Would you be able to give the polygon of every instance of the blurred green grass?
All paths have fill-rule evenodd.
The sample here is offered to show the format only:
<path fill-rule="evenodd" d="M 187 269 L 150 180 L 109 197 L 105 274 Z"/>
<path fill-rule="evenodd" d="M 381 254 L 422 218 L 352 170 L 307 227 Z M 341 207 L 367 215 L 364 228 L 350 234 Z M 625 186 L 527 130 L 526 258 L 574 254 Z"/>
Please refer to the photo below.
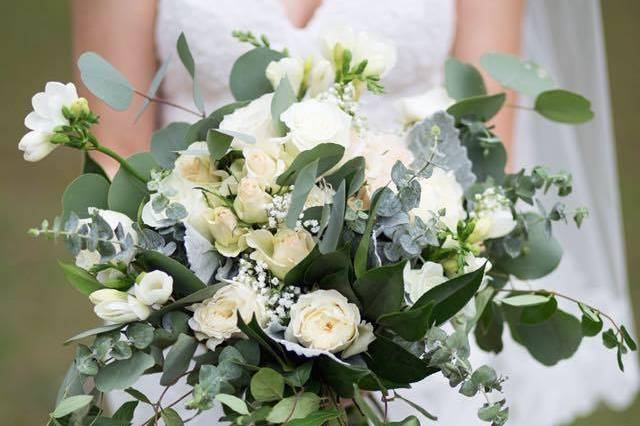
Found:
<path fill-rule="evenodd" d="M 60 195 L 66 184 L 79 173 L 80 156 L 61 150 L 37 165 L 25 163 L 16 148 L 17 142 L 25 131 L 21 123 L 30 108 L 29 99 L 49 80 L 69 81 L 71 77 L 71 62 L 68 1 L 0 0 L 0 36 L 2 47 L 0 126 L 4 140 L 0 147 L 0 236 L 1 317 L 0 338 L 0 408 L 2 424 L 20 426 L 43 424 L 59 384 L 73 355 L 73 349 L 60 345 L 64 338 L 98 323 L 85 298 L 71 289 L 56 266 L 56 260 L 68 258 L 64 248 L 44 240 L 33 240 L 26 235 L 27 229 L 58 213 Z M 640 303 L 640 288 L 636 285 L 640 277 L 640 248 L 636 242 L 640 237 L 640 172 L 637 162 L 640 158 L 640 147 L 636 139 L 640 132 L 639 110 L 637 100 L 640 96 L 640 55 L 635 42 L 640 39 L 640 3 L 636 0 L 603 1 L 618 149 L 630 280 L 634 305 Z M 640 414 L 639 400 L 623 413 L 615 413 L 603 407 L 591 416 L 576 422 L 575 426 L 618 425 L 635 424 Z M 636 308 L 636 325 L 640 312 Z"/>

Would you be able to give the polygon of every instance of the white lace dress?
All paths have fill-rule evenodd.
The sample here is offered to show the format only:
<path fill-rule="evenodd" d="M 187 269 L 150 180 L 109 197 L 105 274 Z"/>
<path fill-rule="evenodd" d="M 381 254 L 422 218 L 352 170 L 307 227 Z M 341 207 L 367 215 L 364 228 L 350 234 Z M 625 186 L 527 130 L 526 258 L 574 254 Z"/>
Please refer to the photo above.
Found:
<path fill-rule="evenodd" d="M 384 36 L 396 44 L 398 49 L 397 65 L 383 82 L 388 93 L 384 99 L 374 99 L 365 108 L 371 127 L 390 128 L 397 126 L 393 104 L 396 99 L 424 92 L 443 83 L 442 66 L 451 49 L 456 21 L 454 0 L 324 0 L 306 27 L 301 29 L 294 27 L 287 18 L 280 0 L 160 0 L 156 27 L 157 53 L 161 60 L 173 53 L 174 59 L 162 87 L 164 97 L 179 104 L 191 105 L 192 80 L 175 57 L 175 42 L 181 30 L 186 34 L 196 62 L 208 112 L 232 101 L 228 86 L 228 77 L 234 60 L 250 47 L 239 43 L 230 36 L 233 29 L 250 30 L 258 34 L 265 33 L 274 45 L 286 46 L 295 54 L 304 55 L 316 52 L 318 33 L 325 29 L 341 25 L 347 25 Z M 513 342 L 505 329 L 505 350 L 497 356 L 484 354 L 472 346 L 472 361 L 476 367 L 486 363 L 494 366 L 499 373 L 509 378 L 505 386 L 505 396 L 511 409 L 511 425 L 553 425 L 569 421 L 575 416 L 589 411 L 602 399 L 620 405 L 629 402 L 636 390 L 638 373 L 634 362 L 629 362 L 629 370 L 625 376 L 616 371 L 614 355 L 603 348 L 600 342 L 593 339 L 584 342 L 576 357 L 550 368 L 538 364 L 524 349 Z M 476 411 L 483 401 L 478 398 L 470 400 L 449 387 L 444 378 L 436 374 L 402 394 L 439 416 L 441 425 L 462 425 L 483 424 L 476 418 Z M 547 282 L 555 281 L 557 287 L 577 296 L 585 296 L 584 289 L 590 287 L 588 297 L 599 306 L 611 299 L 610 295 L 597 296 L 598 286 L 582 287 L 590 277 L 586 275 L 580 251 L 568 249 L 562 266 Z M 162 125 L 175 121 L 192 121 L 193 117 L 174 109 L 163 109 L 161 120 Z M 145 378 L 135 386 L 152 397 L 160 393 L 157 376 Z M 217 408 L 200 416 L 189 424 L 195 425 L 215 424 L 220 412 Z M 398 419 L 413 413 L 400 402 L 391 405 L 392 417 Z M 189 388 L 177 386 L 163 400 L 169 402 L 181 396 Z M 629 306 L 622 300 L 604 304 L 613 311 L 625 311 Z M 135 425 L 152 414 L 139 406 Z M 589 241 L 589 245 L 597 246 L 598 241 Z M 607 292 L 605 282 L 599 287 Z"/>

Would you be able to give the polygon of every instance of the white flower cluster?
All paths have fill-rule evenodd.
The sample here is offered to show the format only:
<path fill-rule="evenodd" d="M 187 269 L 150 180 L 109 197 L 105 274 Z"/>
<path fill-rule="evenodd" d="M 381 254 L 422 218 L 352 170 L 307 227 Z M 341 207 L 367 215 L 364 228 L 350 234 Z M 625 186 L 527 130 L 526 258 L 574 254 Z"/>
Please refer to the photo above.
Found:
<path fill-rule="evenodd" d="M 272 202 L 266 205 L 268 220 L 266 227 L 269 229 L 276 229 L 285 221 L 289 208 L 291 200 L 291 193 L 287 193 L 282 195 L 273 195 Z M 288 189 L 293 190 L 293 185 Z"/>
<path fill-rule="evenodd" d="M 319 95 L 317 99 L 334 104 L 352 117 L 352 125 L 357 134 L 362 135 L 366 131 L 367 125 L 367 121 L 365 116 L 361 114 L 360 107 L 357 97 L 355 86 L 351 83 L 345 85 L 341 85 L 336 83 L 325 92 Z"/>

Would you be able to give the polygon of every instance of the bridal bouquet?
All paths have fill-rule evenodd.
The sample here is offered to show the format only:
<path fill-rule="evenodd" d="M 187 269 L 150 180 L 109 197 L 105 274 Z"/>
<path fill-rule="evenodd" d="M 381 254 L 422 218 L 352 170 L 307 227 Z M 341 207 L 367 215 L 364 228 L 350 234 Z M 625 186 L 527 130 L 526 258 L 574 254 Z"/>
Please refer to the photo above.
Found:
<path fill-rule="evenodd" d="M 489 123 L 505 104 L 505 93 L 487 94 L 482 76 L 473 66 L 451 59 L 445 64 L 446 86 L 399 102 L 404 121 L 395 133 L 376 132 L 359 107 L 365 93 L 384 94 L 382 79 L 397 61 L 394 47 L 370 35 L 343 28 L 323 36 L 321 55 L 299 58 L 248 32 L 234 32 L 235 37 L 254 46 L 235 61 L 228 84 L 236 102 L 206 114 L 199 83 L 205 77 L 196 67 L 184 34 L 177 41 L 178 56 L 193 81 L 194 109 L 169 103 L 156 95 L 169 61 L 162 65 L 147 92 L 134 89 L 127 79 L 98 54 L 85 52 L 78 61 L 83 82 L 92 93 L 118 111 L 129 108 L 133 95 L 186 110 L 199 118 L 194 124 L 175 122 L 153 134 L 150 151 L 125 159 L 97 141 L 91 130 L 100 121 L 72 84 L 50 83 L 33 98 L 33 110 L 24 121 L 30 130 L 18 144 L 27 161 L 38 161 L 61 145 L 78 149 L 85 154 L 84 172 L 67 187 L 62 196 L 63 214 L 30 233 L 62 240 L 76 259 L 59 265 L 72 285 L 87 296 L 104 325 L 73 336 L 65 343 L 78 342 L 76 355 L 59 392 L 50 425 L 130 425 L 138 405 L 149 405 L 153 414 L 143 424 L 179 425 L 221 403 L 224 409 L 223 421 L 235 424 L 286 424 L 297 426 L 364 424 L 419 425 L 418 416 L 435 419 L 425 408 L 403 397 L 402 390 L 423 379 L 447 381 L 464 396 L 484 395 L 485 401 L 478 411 L 479 419 L 500 426 L 508 420 L 508 409 L 500 391 L 504 379 L 489 366 L 472 366 L 468 360 L 470 335 L 484 351 L 501 352 L 503 328 L 538 361 L 548 366 L 573 356 L 583 338 L 601 334 L 604 345 L 615 350 L 622 370 L 622 354 L 637 347 L 626 329 L 597 308 L 565 295 L 523 284 L 553 272 L 563 252 L 552 232 L 555 223 L 573 221 L 579 226 L 587 214 L 583 207 L 571 211 L 559 202 L 541 202 L 541 195 L 564 197 L 572 193 L 571 174 L 540 167 L 507 174 L 505 149 Z M 593 117 L 586 98 L 558 88 L 537 65 L 504 54 L 487 54 L 480 61 L 486 72 L 507 87 L 536 99 L 531 109 L 554 122 L 581 123 Z M 164 392 L 154 401 L 135 387 L 141 375 L 154 374 Z M 394 399 L 410 405 L 417 415 L 393 422 L 387 417 L 387 404 Z M 103 408 L 103 395 L 121 389 L 132 398 L 110 415 Z M 88 154 L 96 150 L 121 163 L 112 180 Z M 164 400 L 167 388 L 187 382 L 189 391 L 177 400 Z M 558 300 L 568 301 L 569 312 L 558 308 Z"/>

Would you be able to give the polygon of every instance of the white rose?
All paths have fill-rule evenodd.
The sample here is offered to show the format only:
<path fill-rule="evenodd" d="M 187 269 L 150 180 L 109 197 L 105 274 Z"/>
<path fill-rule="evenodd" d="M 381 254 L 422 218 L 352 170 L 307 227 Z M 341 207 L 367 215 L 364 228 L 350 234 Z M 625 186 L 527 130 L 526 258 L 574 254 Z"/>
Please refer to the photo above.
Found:
<path fill-rule="evenodd" d="M 243 154 L 245 158 L 244 165 L 244 171 L 246 176 L 257 179 L 262 185 L 269 187 L 275 185 L 275 181 L 278 176 L 285 171 L 286 167 L 284 161 L 272 157 L 263 150 L 256 148 L 248 148 L 244 150 Z"/>
<path fill-rule="evenodd" d="M 200 340 L 207 340 L 206 345 L 211 350 L 215 350 L 216 346 L 225 340 L 234 337 L 242 337 L 243 333 L 237 328 L 238 311 L 244 322 L 249 322 L 254 315 L 261 326 L 265 325 L 267 318 L 264 302 L 261 296 L 250 287 L 237 283 L 233 283 L 219 289 L 213 297 L 191 307 L 194 311 L 194 315 L 188 322 L 190 327 L 194 330 L 196 337 Z"/>
<path fill-rule="evenodd" d="M 314 97 L 328 90 L 334 82 L 335 78 L 335 73 L 331 64 L 328 60 L 321 58 L 315 58 L 312 60 L 312 64 L 308 86 L 308 92 L 311 97 Z"/>
<path fill-rule="evenodd" d="M 446 209 L 445 215 L 439 219 L 451 230 L 455 232 L 458 221 L 466 219 L 466 213 L 462 205 L 463 190 L 459 183 L 457 182 L 453 171 L 445 171 L 439 168 L 435 167 L 431 176 L 428 179 L 420 178 L 421 192 L 420 203 L 418 207 L 412 210 L 412 213 L 424 221 L 429 221 L 441 209 Z"/>
<path fill-rule="evenodd" d="M 334 143 L 348 148 L 350 140 L 351 117 L 336 105 L 328 102 L 323 102 L 313 99 L 293 104 L 280 116 L 282 120 L 290 130 L 289 134 L 292 144 L 300 151 L 309 150 L 322 143 Z"/>
<path fill-rule="evenodd" d="M 148 306 L 161 305 L 167 302 L 171 296 L 173 291 L 173 278 L 169 275 L 162 271 L 156 270 L 149 272 L 140 274 L 134 286 L 134 294 L 141 302 Z"/>
<path fill-rule="evenodd" d="M 242 221 L 248 223 L 266 223 L 268 219 L 267 212 L 267 207 L 272 202 L 272 198 L 262 187 L 257 179 L 253 178 L 245 177 L 238 183 L 237 195 L 233 203 L 234 210 Z"/>
<path fill-rule="evenodd" d="M 268 93 L 252 101 L 247 105 L 234 111 L 230 114 L 226 115 L 220 124 L 219 129 L 236 132 L 253 136 L 256 140 L 256 145 L 249 144 L 238 138 L 234 138 L 231 145 L 232 149 L 243 150 L 247 147 L 258 147 L 264 149 L 271 154 L 275 150 L 276 154 L 279 148 L 271 139 L 279 135 L 274 128 L 272 123 L 271 110 L 271 104 L 273 93 Z"/>
<path fill-rule="evenodd" d="M 102 289 L 92 292 L 89 296 L 90 301 L 95 305 L 94 311 L 99 318 L 112 323 L 123 323 L 147 319 L 152 311 L 147 306 L 134 297 L 124 292 L 112 289 Z"/>
<path fill-rule="evenodd" d="M 305 347 L 337 353 L 343 351 L 342 357 L 346 358 L 366 350 L 368 346 L 375 338 L 373 334 L 371 325 L 361 322 L 360 312 L 355 304 L 349 303 L 347 298 L 335 290 L 318 290 L 301 296 L 291 308 L 289 325 L 285 331 L 285 340 L 296 342 Z"/>
<path fill-rule="evenodd" d="M 400 112 L 405 127 L 422 120 L 438 111 L 443 111 L 455 103 L 455 100 L 449 97 L 444 87 L 436 87 L 421 95 L 403 98 L 398 101 L 396 105 Z"/>
<path fill-rule="evenodd" d="M 407 262 L 404 269 L 403 274 L 405 292 L 407 293 L 409 301 L 413 304 L 423 295 L 432 288 L 447 281 L 443 268 L 441 264 L 428 261 L 424 263 L 420 269 L 411 269 L 411 265 Z"/>
<path fill-rule="evenodd" d="M 348 49 L 352 55 L 351 65 L 355 66 L 364 60 L 368 61 L 364 73 L 365 76 L 374 75 L 384 76 L 394 67 L 397 59 L 397 54 L 395 46 L 391 43 L 374 37 L 369 33 L 361 31 L 357 32 L 348 27 L 339 27 L 325 33 L 321 38 L 325 58 L 331 61 L 341 58 L 341 49 Z"/>
<path fill-rule="evenodd" d="M 24 154 L 24 159 L 32 162 L 39 161 L 55 149 L 59 145 L 49 142 L 56 126 L 69 125 L 68 120 L 62 114 L 62 107 L 72 108 L 78 100 L 77 92 L 74 83 L 63 84 L 58 82 L 48 82 L 45 87 L 45 91 L 37 93 L 32 98 L 33 111 L 28 114 L 24 121 L 25 126 L 31 130 L 20 141 L 18 147 Z M 81 103 L 86 104 L 84 99 Z"/>
<path fill-rule="evenodd" d="M 247 248 L 245 237 L 248 231 L 247 229 L 239 226 L 237 218 L 231 209 L 224 207 L 217 207 L 209 211 L 207 218 L 209 229 L 215 243 L 216 250 L 225 257 L 236 257 Z"/>
<path fill-rule="evenodd" d="M 274 89 L 278 87 L 282 79 L 286 76 L 293 90 L 294 94 L 298 94 L 300 90 L 303 80 L 305 68 L 305 63 L 303 59 L 299 58 L 286 57 L 276 61 L 270 62 L 266 69 L 266 77 L 271 83 Z"/>
<path fill-rule="evenodd" d="M 275 235 L 266 230 L 255 230 L 249 233 L 246 238 L 247 245 L 257 250 L 250 255 L 255 260 L 259 260 L 265 262 L 272 273 L 280 279 L 283 279 L 287 272 L 304 259 L 313 248 L 315 244 L 310 234 L 305 230 L 294 231 L 289 229 L 284 228 L 278 230 Z"/>

